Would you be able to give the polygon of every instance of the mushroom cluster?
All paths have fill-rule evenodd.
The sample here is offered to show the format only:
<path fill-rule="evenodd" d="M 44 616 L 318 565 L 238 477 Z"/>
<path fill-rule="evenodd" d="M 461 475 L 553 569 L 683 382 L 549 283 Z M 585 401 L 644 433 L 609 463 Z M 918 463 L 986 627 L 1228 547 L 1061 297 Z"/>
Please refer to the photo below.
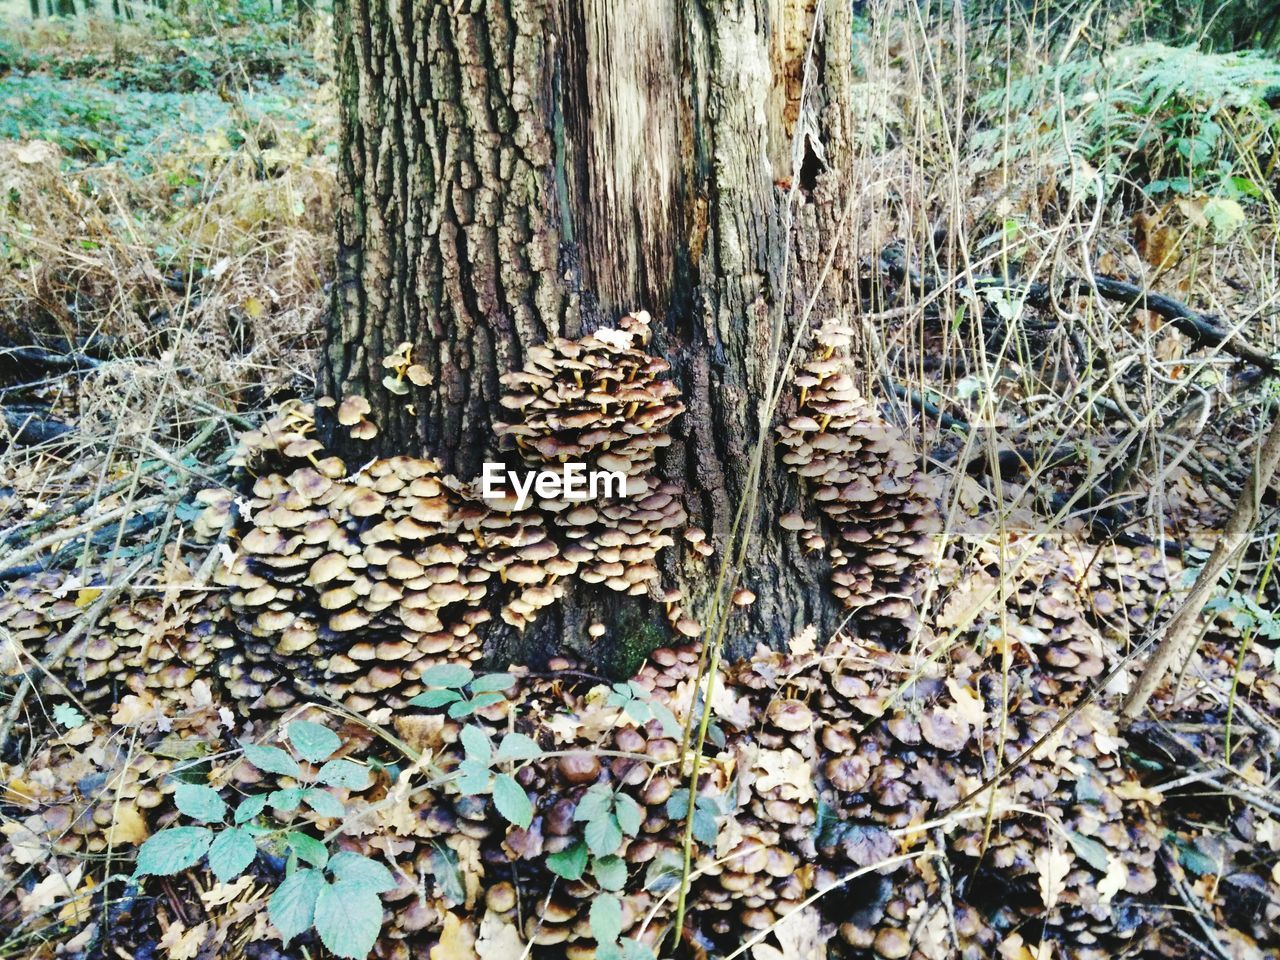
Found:
<path fill-rule="evenodd" d="M 481 656 L 482 640 L 476 628 L 490 619 L 489 600 L 497 596 L 507 621 L 522 626 L 559 595 L 555 579 L 573 571 L 536 512 L 489 509 L 427 459 L 400 457 L 373 460 L 351 475 L 336 456 L 310 462 L 311 449 L 280 472 L 261 473 L 237 505 L 241 519 L 233 560 L 220 568 L 215 580 L 230 590 L 229 602 L 244 640 L 222 666 L 234 695 L 253 705 L 277 709 L 295 700 L 298 681 L 314 682 L 355 710 L 400 706 L 421 690 L 417 675 L 432 662 L 472 662 Z"/>
<path fill-rule="evenodd" d="M 934 539 L 942 524 L 930 488 L 917 469 L 917 457 L 900 432 L 880 415 L 874 403 L 860 394 L 848 372 L 846 353 L 852 333 L 830 320 L 814 332 L 816 351 L 793 378 L 799 391 L 797 410 L 779 429 L 785 465 L 801 480 L 807 494 L 834 528 L 835 536 L 827 549 L 832 562 L 833 592 L 847 608 L 871 619 L 911 622 L 917 602 L 922 561 L 935 553 Z M 819 549 L 827 544 L 803 519 L 788 515 L 786 526 L 801 533 L 807 548 Z"/>
<path fill-rule="evenodd" d="M 192 568 L 173 557 L 161 567 L 141 574 L 126 595 L 103 612 L 95 625 L 58 658 L 59 676 L 42 676 L 40 685 L 46 694 L 56 696 L 69 692 L 94 709 L 105 709 L 128 693 L 182 690 L 211 672 L 218 652 L 222 610 L 208 585 L 197 583 Z M 70 628 L 104 589 L 103 583 L 87 583 L 64 571 L 51 571 L 19 579 L 0 600 L 0 621 L 13 641 L 41 662 L 55 655 Z M 30 663 L 18 660 L 12 647 L 0 655 L 7 673 L 31 670 Z"/>
<path fill-rule="evenodd" d="M 616 328 L 603 328 L 576 340 L 560 338 L 529 349 L 523 369 L 503 375 L 501 405 L 515 415 L 514 421 L 494 424 L 495 434 L 531 468 L 558 468 L 567 462 L 584 464 L 586 471 L 622 474 L 626 488 L 622 496 L 598 497 L 589 503 L 539 497 L 538 505 L 559 529 L 564 542 L 563 555 L 578 566 L 577 577 L 632 596 L 646 593 L 658 583 L 657 553 L 675 544 L 672 533 L 687 520 L 678 487 L 654 476 L 656 450 L 670 444 L 669 425 L 684 411 L 676 384 L 662 378 L 670 364 L 644 352 L 650 337 L 649 314 L 641 312 L 623 317 Z"/>

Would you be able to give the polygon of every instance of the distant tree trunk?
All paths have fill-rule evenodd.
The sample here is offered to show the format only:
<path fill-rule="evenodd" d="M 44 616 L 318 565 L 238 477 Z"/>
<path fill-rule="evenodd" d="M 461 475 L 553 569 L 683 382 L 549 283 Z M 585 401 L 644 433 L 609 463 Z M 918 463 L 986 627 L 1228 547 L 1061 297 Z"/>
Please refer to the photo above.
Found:
<path fill-rule="evenodd" d="M 30 12 L 33 20 L 38 19 L 40 15 L 40 7 L 39 0 L 29 0 Z"/>
<path fill-rule="evenodd" d="M 373 404 L 382 453 L 432 454 L 460 477 L 471 479 L 494 454 L 500 375 L 521 366 L 528 348 L 555 336 L 577 337 L 634 310 L 649 310 L 657 330 L 650 350 L 667 358 L 688 407 L 660 464 L 664 476 L 684 486 L 690 516 L 722 546 L 742 495 L 772 370 L 774 324 L 781 310 L 788 340 L 809 297 L 818 297 L 814 320 L 847 314 L 856 293 L 853 256 L 839 242 L 851 157 L 851 12 L 847 2 L 743 0 L 489 0 L 461 5 L 415 0 L 336 0 L 335 19 L 343 136 L 340 158 L 339 275 L 325 363 L 326 389 L 335 395 L 361 393 Z M 771 437 L 762 473 L 758 528 L 743 580 L 760 599 L 731 625 L 736 648 L 784 640 L 808 623 L 833 626 L 824 568 L 805 555 L 776 519 L 798 503 L 798 491 L 778 462 Z M 604 590 L 579 586 L 568 600 L 546 612 L 533 633 L 537 655 L 561 636 L 580 636 L 591 616 L 662 618 Z M 413 411 L 381 386 L 383 357 L 407 340 L 435 380 Z M 682 555 L 678 545 L 665 574 L 697 598 L 713 580 L 722 551 L 705 564 Z M 807 100 L 800 102 L 811 35 L 814 39 Z M 785 211 L 792 176 L 801 183 L 789 221 Z M 797 123 L 804 124 L 800 158 L 792 156 Z M 819 289 L 818 277 L 834 248 L 832 268 Z"/>
<path fill-rule="evenodd" d="M 298 28 L 304 32 L 310 29 L 313 22 L 315 10 L 315 4 L 314 0 L 296 0 L 296 20 Z"/>

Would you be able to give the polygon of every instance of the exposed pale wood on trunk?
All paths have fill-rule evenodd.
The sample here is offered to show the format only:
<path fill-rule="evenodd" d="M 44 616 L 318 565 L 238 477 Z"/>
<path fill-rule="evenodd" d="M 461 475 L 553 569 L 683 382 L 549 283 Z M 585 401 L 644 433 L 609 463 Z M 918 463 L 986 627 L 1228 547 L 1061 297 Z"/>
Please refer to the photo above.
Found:
<path fill-rule="evenodd" d="M 345 196 L 339 218 L 340 274 L 326 364 L 330 392 L 362 392 L 373 404 L 383 452 L 431 453 L 462 477 L 474 477 L 493 450 L 498 375 L 521 364 L 525 349 L 553 335 L 575 336 L 637 308 L 652 312 L 657 330 L 654 349 L 670 360 L 689 409 L 661 466 L 665 475 L 686 485 L 690 514 L 717 538 L 724 537 L 741 493 L 770 378 L 780 309 L 787 334 L 810 296 L 818 294 L 817 320 L 845 310 L 854 294 L 851 256 L 839 249 L 823 290 L 813 289 L 836 236 L 851 154 L 848 87 L 853 77 L 848 5 L 789 2 L 714 3 L 691 0 L 514 0 L 464 4 L 339 0 L 336 12 L 344 135 L 340 167 Z M 823 566 L 801 555 L 794 537 L 772 520 L 797 503 L 798 493 L 769 453 L 760 500 L 762 523 L 744 580 L 761 599 L 737 620 L 736 646 L 782 641 L 806 623 L 833 626 Z M 415 413 L 380 387 L 382 358 L 405 339 L 436 378 L 432 388 L 415 397 Z M 581 590 L 537 628 L 544 652 L 559 634 L 583 638 L 588 617 L 616 613 L 617 599 Z M 803 184 L 790 226 L 785 215 L 796 123 L 803 124 Z M 671 558 L 668 574 L 695 591 L 715 567 Z M 807 103 L 800 100 L 811 37 L 815 37 Z"/>

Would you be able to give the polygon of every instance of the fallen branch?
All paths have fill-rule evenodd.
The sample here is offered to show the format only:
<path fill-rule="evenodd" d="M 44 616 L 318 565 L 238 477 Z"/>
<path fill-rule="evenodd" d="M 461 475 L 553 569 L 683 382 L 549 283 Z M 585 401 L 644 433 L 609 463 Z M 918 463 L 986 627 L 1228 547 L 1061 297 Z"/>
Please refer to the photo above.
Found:
<path fill-rule="evenodd" d="M 1258 514 L 1261 497 L 1280 463 L 1280 417 L 1276 417 L 1265 440 L 1256 465 L 1242 491 L 1241 496 L 1210 556 L 1201 569 L 1188 595 L 1165 627 L 1163 638 L 1123 704 L 1122 715 L 1131 720 L 1138 717 L 1172 665 L 1185 660 L 1193 651 L 1198 634 L 1196 629 L 1200 614 L 1217 584 L 1219 577 L 1230 561 L 1249 541 L 1251 529 Z"/>
<path fill-rule="evenodd" d="M 1096 277 L 1092 281 L 1078 277 L 1067 277 L 1061 281 L 1060 292 L 1055 294 L 1048 284 L 1036 282 L 1026 283 L 999 277 L 979 277 L 969 284 L 962 278 L 955 279 L 957 289 L 1002 289 L 1038 309 L 1045 309 L 1063 296 L 1091 296 L 1095 294 L 1109 300 L 1148 310 L 1172 322 L 1177 329 L 1191 339 L 1195 348 L 1215 347 L 1266 372 L 1270 377 L 1280 373 L 1280 369 L 1272 356 L 1218 325 L 1215 318 L 1198 312 L 1174 298 L 1152 292 L 1132 283 L 1105 277 Z M 942 283 L 936 278 L 922 275 L 910 268 L 899 248 L 888 248 L 881 254 L 880 267 L 887 275 L 926 294 L 938 290 Z"/>

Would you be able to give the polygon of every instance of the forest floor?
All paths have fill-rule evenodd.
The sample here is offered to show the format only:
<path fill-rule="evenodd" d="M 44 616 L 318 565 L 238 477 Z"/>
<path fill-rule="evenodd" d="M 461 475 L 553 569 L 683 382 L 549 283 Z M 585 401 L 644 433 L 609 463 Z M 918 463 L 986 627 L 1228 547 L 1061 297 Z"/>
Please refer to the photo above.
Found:
<path fill-rule="evenodd" d="M 333 248 L 335 123 L 326 25 L 301 36 L 290 23 L 44 21 L 0 34 L 0 783 L 0 957 L 363 955 L 313 899 L 298 917 L 276 895 L 298 876 L 374 901 L 380 957 L 485 958 L 559 955 L 593 939 L 636 959 L 670 926 L 688 815 L 698 845 L 685 944 L 691 955 L 820 958 L 828 941 L 851 956 L 1267 957 L 1280 947 L 1280 690 L 1273 659 L 1280 626 L 1276 490 L 1269 486 L 1247 548 L 1231 562 L 1187 657 L 1135 723 L 1119 717 L 1149 639 L 1184 597 L 1241 494 L 1278 401 L 1270 358 L 1280 351 L 1276 103 L 1280 63 L 1123 40 L 1113 23 L 956 27 L 900 15 L 858 28 L 860 151 L 853 240 L 866 272 L 863 383 L 934 482 L 943 527 L 911 634 L 888 650 L 872 638 L 796 636 L 790 648 L 727 667 L 718 678 L 708 779 L 691 805 L 676 744 L 704 678 L 691 648 L 658 651 L 630 686 L 504 675 L 505 682 L 437 673 L 437 713 L 418 720 L 317 709 L 243 718 L 222 691 L 209 572 L 224 555 L 199 545 L 206 487 L 248 489 L 233 462 L 241 436 L 311 393 Z M 102 673 L 136 640 L 147 677 L 118 697 Z M 451 757 L 471 764 L 484 789 L 459 792 L 437 768 Z M 153 846 L 143 891 L 129 877 L 139 843 L 168 835 L 169 846 Z M 242 800 L 218 855 L 205 826 Z M 264 849 L 249 874 L 230 869 L 242 841 Z M 235 742 L 267 741 L 287 718 L 286 751 Z"/>

